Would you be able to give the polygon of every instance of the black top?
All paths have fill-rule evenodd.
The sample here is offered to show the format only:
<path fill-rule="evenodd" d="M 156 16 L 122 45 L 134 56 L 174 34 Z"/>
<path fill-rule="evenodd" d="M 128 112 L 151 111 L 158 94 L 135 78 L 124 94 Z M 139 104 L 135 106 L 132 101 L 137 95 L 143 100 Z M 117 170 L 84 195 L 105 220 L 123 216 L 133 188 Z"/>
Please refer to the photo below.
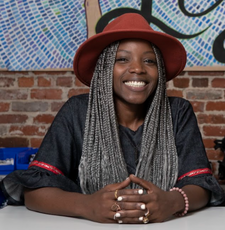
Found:
<path fill-rule="evenodd" d="M 18 170 L 13 172 L 4 178 L 1 184 L 2 191 L 8 200 L 8 204 L 23 204 L 23 187 L 31 188 L 50 187 L 57 187 L 67 191 L 76 192 L 81 192 L 78 174 L 78 168 L 82 152 L 83 137 L 88 101 L 88 93 L 70 98 L 58 113 L 55 118 L 44 139 L 34 160 L 28 170 Z M 225 198 L 223 189 L 219 185 L 217 181 L 212 175 L 210 166 L 201 137 L 196 118 L 191 105 L 187 100 L 175 97 L 170 97 L 169 100 L 171 108 L 174 135 L 178 156 L 178 179 L 175 187 L 182 187 L 189 184 L 200 186 L 211 191 L 211 196 L 210 205 L 220 205 Z M 135 174 L 142 134 L 143 125 L 139 127 L 137 131 L 133 131 L 120 125 L 119 130 L 121 145 L 129 174 Z"/>

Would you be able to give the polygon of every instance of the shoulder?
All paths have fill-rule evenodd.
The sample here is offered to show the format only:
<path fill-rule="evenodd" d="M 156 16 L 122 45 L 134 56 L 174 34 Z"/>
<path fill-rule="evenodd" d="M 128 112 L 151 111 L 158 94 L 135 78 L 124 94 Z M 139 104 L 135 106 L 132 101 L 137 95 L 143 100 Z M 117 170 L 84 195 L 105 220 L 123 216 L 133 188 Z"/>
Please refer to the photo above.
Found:
<path fill-rule="evenodd" d="M 187 100 L 183 98 L 177 97 L 170 97 L 168 98 L 169 100 L 170 106 L 172 118 L 174 125 L 180 123 L 184 122 L 188 120 L 190 123 L 190 120 L 196 123 L 196 117 L 192 106 L 190 102 Z"/>
<path fill-rule="evenodd" d="M 89 94 L 82 94 L 74 96 L 73 96 L 67 100 L 67 101 L 64 105 L 64 106 L 73 110 L 75 109 L 78 110 L 79 109 L 84 110 L 82 109 L 86 110 L 88 106 L 88 104 Z"/>
<path fill-rule="evenodd" d="M 177 97 L 168 97 L 171 109 L 171 111 L 172 113 L 180 111 L 186 111 L 188 110 L 193 111 L 193 109 L 191 103 L 187 100 L 183 98 Z"/>
<path fill-rule="evenodd" d="M 63 117 L 67 118 L 71 117 L 73 118 L 83 116 L 85 117 L 88 105 L 88 100 L 89 96 L 88 95 L 90 94 L 80 94 L 82 95 L 73 96 L 66 101 L 58 112 L 56 117 Z"/>
<path fill-rule="evenodd" d="M 187 100 L 183 98 L 177 97 L 168 97 L 169 101 L 171 106 L 180 106 L 178 107 L 185 106 L 191 106 L 191 103 Z"/>
<path fill-rule="evenodd" d="M 70 98 L 69 98 L 68 102 L 71 104 L 76 104 L 83 103 L 87 104 L 88 103 L 89 95 L 90 94 L 82 94 L 74 96 L 73 96 Z"/>

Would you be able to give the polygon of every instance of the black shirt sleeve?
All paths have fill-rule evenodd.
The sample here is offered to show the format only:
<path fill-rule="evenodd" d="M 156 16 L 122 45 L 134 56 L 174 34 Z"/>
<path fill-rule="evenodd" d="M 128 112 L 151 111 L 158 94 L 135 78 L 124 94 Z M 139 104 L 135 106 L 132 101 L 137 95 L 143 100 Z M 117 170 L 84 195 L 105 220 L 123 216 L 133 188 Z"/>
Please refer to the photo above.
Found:
<path fill-rule="evenodd" d="M 34 189 L 32 188 L 51 187 L 57 187 L 67 191 L 76 192 L 81 192 L 78 174 L 78 167 L 82 153 L 83 133 L 87 109 L 88 95 L 79 95 L 68 100 L 63 106 L 56 116 L 47 133 L 44 138 L 42 143 L 35 157 L 28 170 L 16 170 L 5 177 L 1 183 L 1 187 L 4 194 L 8 200 L 8 204 L 23 204 L 24 201 L 23 196 L 23 187 Z"/>
<path fill-rule="evenodd" d="M 180 187 L 191 184 L 200 186 L 210 191 L 211 191 L 211 197 L 210 204 L 215 205 L 220 204 L 224 199 L 224 192 L 213 175 L 212 176 L 211 167 L 207 157 L 202 138 L 198 125 L 197 120 L 191 105 L 187 100 L 179 98 L 170 98 L 171 107 L 173 123 L 175 140 L 178 156 L 178 178 L 177 182 L 175 186 Z"/>

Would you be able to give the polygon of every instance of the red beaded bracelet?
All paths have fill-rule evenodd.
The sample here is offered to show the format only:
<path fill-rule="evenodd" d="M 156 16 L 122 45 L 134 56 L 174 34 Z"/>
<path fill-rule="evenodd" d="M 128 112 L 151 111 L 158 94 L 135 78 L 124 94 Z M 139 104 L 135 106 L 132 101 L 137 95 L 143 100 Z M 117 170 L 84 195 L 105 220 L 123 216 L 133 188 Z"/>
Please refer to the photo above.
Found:
<path fill-rule="evenodd" d="M 169 190 L 172 191 L 176 191 L 180 192 L 184 199 L 185 204 L 185 208 L 183 212 L 181 213 L 175 213 L 175 215 L 180 217 L 183 216 L 188 212 L 189 208 L 189 202 L 188 198 L 186 194 L 182 189 L 175 187 Z"/>

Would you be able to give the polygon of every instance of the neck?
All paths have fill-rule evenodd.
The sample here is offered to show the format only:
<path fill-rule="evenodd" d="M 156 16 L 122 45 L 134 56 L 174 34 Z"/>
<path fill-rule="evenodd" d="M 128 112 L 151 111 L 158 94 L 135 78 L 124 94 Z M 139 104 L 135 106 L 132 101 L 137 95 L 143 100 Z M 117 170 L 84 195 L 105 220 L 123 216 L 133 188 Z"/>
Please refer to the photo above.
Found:
<path fill-rule="evenodd" d="M 116 112 L 117 120 L 119 124 L 132 130 L 135 131 L 143 124 L 146 114 L 147 108 L 146 104 L 138 105 L 128 105 L 117 101 L 116 103 L 115 101 L 115 108 Z"/>

